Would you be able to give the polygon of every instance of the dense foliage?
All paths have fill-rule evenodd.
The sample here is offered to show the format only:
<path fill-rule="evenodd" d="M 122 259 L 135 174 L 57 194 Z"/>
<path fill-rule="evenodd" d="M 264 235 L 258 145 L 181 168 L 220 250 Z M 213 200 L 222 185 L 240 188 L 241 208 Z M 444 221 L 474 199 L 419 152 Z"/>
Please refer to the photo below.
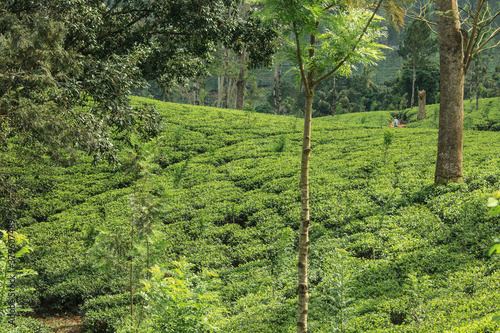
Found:
<path fill-rule="evenodd" d="M 164 129 L 157 138 L 141 146 L 141 156 L 122 152 L 123 166 L 94 165 L 89 157 L 81 157 L 71 167 L 33 165 L 23 170 L 4 170 L 24 174 L 26 204 L 17 223 L 30 239 L 33 250 L 21 264 L 38 272 L 38 276 L 26 277 L 23 284 L 36 290 L 19 294 L 18 302 L 41 313 L 46 311 L 81 312 L 88 332 L 126 332 L 139 325 L 142 331 L 213 332 L 292 332 L 296 324 L 296 253 L 300 206 L 298 189 L 301 122 L 294 117 L 279 117 L 247 112 L 162 103 L 133 98 L 133 105 L 152 102 L 164 118 Z M 313 120 L 316 129 L 312 136 L 311 193 L 312 220 L 310 262 L 310 330 L 318 332 L 493 332 L 499 327 L 491 318 L 500 314 L 499 258 L 486 253 L 500 229 L 497 217 L 488 215 L 487 198 L 500 187 L 497 133 L 466 129 L 464 151 L 464 183 L 434 187 L 433 178 L 437 134 L 431 105 L 428 119 L 417 123 L 415 111 L 406 110 L 408 128 L 386 128 L 395 112 L 367 112 Z M 130 248 L 130 224 L 139 219 L 138 208 L 146 206 L 155 201 L 163 208 L 151 224 L 149 237 L 136 235 L 134 248 Z M 137 309 L 134 323 L 129 319 L 129 256 L 134 255 L 134 303 Z M 490 99 L 480 105 L 480 113 L 494 115 L 499 99 Z M 130 201 L 133 194 L 145 196 L 145 200 Z M 476 119 L 473 108 L 466 116 Z M 166 316 L 174 316 L 175 321 L 165 321 Z M 147 267 L 156 267 L 148 274 Z"/>
<path fill-rule="evenodd" d="M 0 6 L 0 124 L 1 128 L 0 145 L 4 147 L 10 145 L 29 146 L 40 155 L 47 154 L 58 157 L 63 156 L 63 149 L 72 152 L 77 149 L 86 151 L 98 161 L 105 158 L 116 158 L 117 144 L 129 142 L 131 134 L 138 133 L 141 138 L 153 137 L 158 134 L 161 118 L 154 108 L 143 105 L 130 106 L 127 98 L 132 92 L 148 87 L 146 80 L 152 80 L 164 88 L 204 72 L 217 44 L 234 45 L 244 42 L 248 44 L 250 59 L 254 65 L 265 65 L 274 51 L 272 31 L 262 27 L 257 20 L 238 21 L 229 15 L 235 4 L 225 0 L 153 1 L 121 0 L 114 1 L 61 0 L 57 1 L 1 1 Z"/>

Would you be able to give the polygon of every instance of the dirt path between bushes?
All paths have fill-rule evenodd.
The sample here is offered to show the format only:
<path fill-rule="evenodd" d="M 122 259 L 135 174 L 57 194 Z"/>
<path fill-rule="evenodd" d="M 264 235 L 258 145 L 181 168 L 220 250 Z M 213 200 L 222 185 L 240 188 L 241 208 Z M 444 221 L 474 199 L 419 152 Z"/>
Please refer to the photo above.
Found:
<path fill-rule="evenodd" d="M 44 324 L 52 328 L 53 333 L 82 333 L 82 316 L 73 316 L 57 316 L 35 317 Z"/>

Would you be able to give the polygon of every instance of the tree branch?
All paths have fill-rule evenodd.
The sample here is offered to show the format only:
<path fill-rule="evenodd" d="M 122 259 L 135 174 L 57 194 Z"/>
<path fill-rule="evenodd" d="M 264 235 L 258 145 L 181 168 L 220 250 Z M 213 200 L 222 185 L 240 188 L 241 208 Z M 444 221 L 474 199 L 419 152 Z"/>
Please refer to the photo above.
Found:
<path fill-rule="evenodd" d="M 108 0 L 107 7 L 109 7 L 108 11 L 104 14 L 105 17 L 111 15 L 111 14 L 119 5 L 124 0 L 118 0 L 114 1 L 113 5 L 110 8 L 111 3 L 111 0 Z"/>
<path fill-rule="evenodd" d="M 293 23 L 293 27 L 297 48 L 297 54 L 299 65 L 299 69 L 301 76 L 305 89 L 308 94 L 312 93 L 311 88 L 308 83 L 305 74 L 304 66 L 303 64 L 301 51 L 299 33 L 298 35 L 296 21 L 294 21 Z"/>
<path fill-rule="evenodd" d="M 337 71 L 351 56 L 354 52 L 364 36 L 370 25 L 377 12 L 384 0 L 379 0 L 372 14 L 359 37 L 353 46 L 351 50 L 341 61 L 341 62 L 330 71 L 324 75 L 314 82 L 313 83 L 313 87 L 314 87 L 327 78 Z"/>
<path fill-rule="evenodd" d="M 405 12 L 404 16 L 413 20 L 418 20 L 424 22 L 428 27 L 431 31 L 433 33 L 437 36 L 437 30 L 434 30 L 432 26 L 437 26 L 436 22 L 429 21 L 429 20 L 425 18 L 425 13 L 427 12 L 427 8 L 430 3 L 430 0 L 428 3 L 422 6 L 422 4 L 419 9 L 420 13 L 417 13 L 413 11 L 405 11 Z"/>
<path fill-rule="evenodd" d="M 473 50 L 473 46 L 478 38 L 477 34 L 476 36 L 476 32 L 478 25 L 479 17 L 481 9 L 484 4 L 485 0 L 479 0 L 477 5 L 475 14 L 474 18 L 472 31 L 469 37 L 469 39 L 466 51 L 464 53 L 464 64 L 466 64 L 471 56 Z"/>
<path fill-rule="evenodd" d="M 143 17 L 140 17 L 133 20 L 124 26 L 118 29 L 114 30 L 109 30 L 102 35 L 98 36 L 96 39 L 97 41 L 101 41 L 106 38 L 112 35 L 120 34 L 121 33 L 143 19 Z M 91 52 L 92 51 L 86 50 L 86 46 L 84 45 L 77 50 L 78 53 L 87 54 Z"/>
<path fill-rule="evenodd" d="M 474 15 L 472 15 L 472 13 L 466 10 L 466 8 L 459 6 L 458 7 L 461 11 L 466 13 L 468 17 L 474 19 Z"/>
<path fill-rule="evenodd" d="M 472 56 L 474 56 L 483 51 L 489 49 L 493 48 L 499 45 L 500 43 L 500 42 L 496 43 L 494 46 L 486 48 L 483 48 L 486 44 L 494 38 L 500 33 L 500 28 L 497 28 L 488 38 L 488 39 L 478 46 L 476 50 L 473 54 Z"/>
<path fill-rule="evenodd" d="M 336 4 L 331 4 L 333 5 L 329 5 L 323 9 L 325 12 L 336 6 Z"/>
<path fill-rule="evenodd" d="M 480 22 L 480 24 L 488 25 L 492 23 L 496 18 L 500 16 L 500 9 L 495 15 L 485 19 Z"/>
<path fill-rule="evenodd" d="M 122 11 L 110 13 L 109 12 L 108 16 L 112 16 L 125 15 L 133 13 L 152 13 L 153 11 L 149 9 L 131 9 L 126 11 Z"/>

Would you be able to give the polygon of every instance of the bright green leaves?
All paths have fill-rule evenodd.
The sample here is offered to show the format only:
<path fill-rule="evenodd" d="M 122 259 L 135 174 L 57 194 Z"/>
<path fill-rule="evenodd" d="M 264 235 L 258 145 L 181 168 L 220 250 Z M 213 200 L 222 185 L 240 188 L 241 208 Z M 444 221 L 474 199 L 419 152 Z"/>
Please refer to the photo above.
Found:
<path fill-rule="evenodd" d="M 394 136 L 395 135 L 393 131 L 387 130 L 385 130 L 383 134 L 383 146 L 386 151 L 388 148 L 392 143 Z"/>
<path fill-rule="evenodd" d="M 493 193 L 493 196 L 488 198 L 488 201 L 487 206 L 490 207 L 489 215 L 495 216 L 500 215 L 500 207 L 499 203 L 500 195 L 500 191 L 497 191 Z M 489 248 L 488 255 L 490 256 L 494 254 L 495 252 L 498 253 L 500 252 L 500 240 L 497 236 L 494 240 L 494 245 Z M 498 316 L 493 319 L 496 321 L 500 321 L 500 316 Z"/>
<path fill-rule="evenodd" d="M 333 2 L 325 3 L 317 0 L 299 1 L 264 0 L 264 8 L 260 14 L 263 18 L 275 23 L 283 41 L 284 45 L 283 51 L 289 60 L 297 64 L 297 70 L 307 72 L 312 88 L 338 70 L 343 74 L 348 75 L 356 64 L 374 65 L 379 60 L 383 58 L 381 50 L 384 46 L 375 42 L 379 38 L 385 36 L 385 28 L 380 25 L 381 17 L 376 16 L 368 9 L 368 4 L 357 3 Z"/>
<path fill-rule="evenodd" d="M 344 62 L 339 69 L 342 74 L 346 75 L 350 74 L 357 64 L 372 65 L 376 65 L 377 61 L 383 58 L 382 48 L 388 48 L 380 44 L 376 43 L 376 39 L 386 36 L 385 28 L 380 25 L 381 17 L 375 16 L 370 26 L 363 35 L 363 30 L 371 15 L 371 12 L 360 9 L 351 9 L 349 12 L 345 11 L 340 11 L 336 14 L 328 18 L 328 25 L 325 26 L 325 32 L 317 35 L 321 48 L 316 51 L 315 55 L 318 74 L 322 73 L 329 68 L 334 67 Z"/>
<path fill-rule="evenodd" d="M 149 322 L 146 327 L 150 328 L 152 332 L 172 333 L 181 332 L 192 333 L 220 331 L 220 325 L 224 323 L 225 309 L 221 307 L 219 297 L 214 290 L 218 289 L 220 281 L 215 273 L 205 270 L 198 274 L 192 273 L 193 265 L 183 262 L 172 262 L 170 266 L 164 267 L 156 266 L 151 269 L 152 279 L 142 281 L 144 288 L 143 297 L 148 305 L 144 308 L 148 313 Z"/>
<path fill-rule="evenodd" d="M 493 196 L 488 198 L 488 201 L 487 206 L 490 207 L 490 215 L 497 216 L 495 215 L 500 215 L 500 207 L 499 203 L 500 197 L 500 191 L 497 191 L 493 193 Z"/>
<path fill-rule="evenodd" d="M 9 245 L 15 247 L 15 250 L 13 254 L 14 258 L 19 258 L 31 252 L 32 249 L 29 245 L 28 239 L 23 235 L 16 232 L 11 233 L 1 230 L 0 231 L 0 324 L 4 325 L 4 320 L 7 321 L 8 317 L 7 313 L 5 313 L 9 307 L 9 285 L 11 282 L 13 275 L 15 275 L 15 280 L 28 275 L 34 275 L 37 273 L 29 269 L 16 270 L 15 267 L 11 267 L 10 264 L 12 263 L 9 259 L 9 252 L 10 248 Z M 31 309 L 22 309 L 16 308 L 16 311 L 28 311 Z M 8 243 L 12 242 L 11 245 Z"/>

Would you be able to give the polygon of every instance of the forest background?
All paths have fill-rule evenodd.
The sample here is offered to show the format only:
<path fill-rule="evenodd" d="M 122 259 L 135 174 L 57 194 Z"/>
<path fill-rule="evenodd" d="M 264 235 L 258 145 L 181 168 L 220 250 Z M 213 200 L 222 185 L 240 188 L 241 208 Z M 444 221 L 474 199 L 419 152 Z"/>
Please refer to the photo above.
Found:
<path fill-rule="evenodd" d="M 386 37 L 378 41 L 388 47 L 383 50 L 385 58 L 370 66 L 361 65 L 353 69 L 352 75 L 339 75 L 331 77 L 316 90 L 313 107 L 313 117 L 364 111 L 401 110 L 418 105 L 418 91 L 426 90 L 426 103 L 435 105 L 439 100 L 439 56 L 437 48 L 437 38 L 426 23 L 406 17 L 404 27 L 398 28 L 384 20 L 381 24 L 387 27 Z M 222 108 L 242 108 L 237 106 L 237 84 L 242 78 L 242 66 L 244 67 L 245 97 L 244 110 L 266 113 L 292 115 L 301 114 L 305 103 L 304 92 L 300 84 L 297 70 L 293 64 L 276 55 L 270 68 L 251 68 L 247 58 L 242 61 L 241 55 L 229 48 L 220 47 L 216 52 L 214 61 L 209 66 L 208 75 L 197 76 L 181 84 L 175 85 L 166 93 L 157 83 L 151 81 L 149 88 L 133 92 L 138 96 L 146 97 L 169 102 L 211 106 Z M 483 52 L 474 60 L 474 64 L 465 79 L 464 98 L 472 100 L 500 96 L 500 48 L 496 47 Z M 467 0 L 458 0 L 459 6 L 463 7 L 467 5 Z M 496 37 L 490 44 L 496 44 L 500 37 Z M 498 16 L 492 25 L 498 24 Z M 384 15 L 383 9 L 379 15 Z M 427 15 L 430 21 L 432 15 Z"/>

